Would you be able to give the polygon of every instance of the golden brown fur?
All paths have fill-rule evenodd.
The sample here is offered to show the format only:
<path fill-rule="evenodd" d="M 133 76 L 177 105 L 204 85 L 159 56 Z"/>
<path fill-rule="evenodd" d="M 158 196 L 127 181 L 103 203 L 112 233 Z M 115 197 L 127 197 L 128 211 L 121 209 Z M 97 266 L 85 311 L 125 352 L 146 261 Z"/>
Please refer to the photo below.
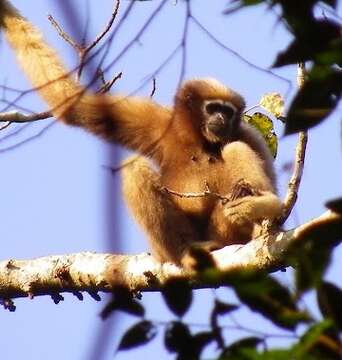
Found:
<path fill-rule="evenodd" d="M 273 171 L 273 160 L 264 142 L 255 130 L 240 121 L 245 102 L 241 96 L 213 79 L 187 81 L 176 94 L 174 109 L 168 109 L 148 99 L 133 97 L 93 95 L 75 83 L 67 74 L 56 53 L 47 46 L 40 33 L 5 0 L 0 0 L 0 24 L 23 69 L 57 118 L 70 125 L 80 126 L 109 141 L 117 142 L 146 156 L 153 160 L 158 170 L 154 170 L 149 161 L 143 157 L 128 161 L 123 170 L 123 192 L 128 205 L 149 237 L 153 253 L 161 261 L 169 260 L 179 262 L 193 243 L 198 242 L 209 248 L 220 247 L 229 244 L 247 242 L 259 231 L 262 218 L 274 218 L 280 214 L 281 204 L 275 193 L 275 177 Z M 211 102 L 219 106 L 228 104 L 228 110 L 235 112 L 224 125 L 234 126 L 222 136 L 211 131 L 208 124 L 210 117 L 203 107 Z M 163 192 L 163 187 L 181 193 L 199 193 L 207 190 L 229 197 L 233 193 L 244 193 L 236 187 L 243 181 L 251 191 L 226 203 L 213 196 L 193 197 L 187 198 Z M 226 119 L 227 115 L 220 110 L 213 115 Z"/>

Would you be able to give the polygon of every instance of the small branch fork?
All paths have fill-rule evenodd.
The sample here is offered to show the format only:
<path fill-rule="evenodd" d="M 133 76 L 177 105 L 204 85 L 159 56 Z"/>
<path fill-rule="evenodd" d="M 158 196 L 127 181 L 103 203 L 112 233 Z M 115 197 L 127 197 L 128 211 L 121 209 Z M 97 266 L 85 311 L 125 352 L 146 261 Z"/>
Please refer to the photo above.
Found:
<path fill-rule="evenodd" d="M 113 9 L 111 16 L 108 22 L 104 28 L 94 40 L 90 44 L 86 46 L 78 44 L 64 31 L 58 23 L 53 17 L 52 15 L 48 15 L 48 19 L 52 25 L 57 31 L 60 36 L 71 46 L 75 49 L 78 54 L 79 58 L 79 65 L 77 71 L 77 80 L 79 80 L 81 76 L 83 70 L 86 63 L 86 58 L 89 52 L 101 42 L 101 41 L 110 30 L 118 14 L 120 5 L 120 0 L 116 0 Z M 108 82 L 107 84 L 108 91 L 110 88 Z M 110 83 L 114 84 L 115 81 L 111 80 Z M 116 80 L 121 77 L 115 76 Z"/>

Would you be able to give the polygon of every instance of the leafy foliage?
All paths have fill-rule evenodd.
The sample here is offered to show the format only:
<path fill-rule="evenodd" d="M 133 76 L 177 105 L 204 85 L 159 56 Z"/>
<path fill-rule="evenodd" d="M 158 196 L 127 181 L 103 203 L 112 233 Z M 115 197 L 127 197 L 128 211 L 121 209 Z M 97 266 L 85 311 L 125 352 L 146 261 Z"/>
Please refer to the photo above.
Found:
<path fill-rule="evenodd" d="M 236 272 L 230 272 L 226 277 L 226 282 L 233 287 L 241 302 L 248 306 L 252 310 L 258 312 L 266 317 L 278 326 L 288 329 L 294 330 L 298 324 L 307 322 L 311 319 L 307 314 L 299 309 L 293 296 L 288 289 L 267 274 L 259 271 L 240 271 Z"/>
<path fill-rule="evenodd" d="M 274 129 L 272 120 L 266 115 L 259 112 L 257 112 L 252 115 L 244 115 L 244 121 L 253 126 L 257 129 L 265 140 L 274 158 L 277 155 L 278 141 L 276 134 L 274 133 Z"/>

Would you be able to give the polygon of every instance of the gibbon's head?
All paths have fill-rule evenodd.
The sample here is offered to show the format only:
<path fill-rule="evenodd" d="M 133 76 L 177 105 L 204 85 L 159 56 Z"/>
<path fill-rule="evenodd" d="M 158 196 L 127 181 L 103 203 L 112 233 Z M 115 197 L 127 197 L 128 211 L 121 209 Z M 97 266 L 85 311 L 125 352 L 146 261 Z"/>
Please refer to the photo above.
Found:
<path fill-rule="evenodd" d="M 211 143 L 220 143 L 224 144 L 234 139 L 240 124 L 241 115 L 245 105 L 244 99 L 239 94 L 225 86 L 216 80 L 210 79 L 198 79 L 187 81 L 177 92 L 175 101 L 176 111 L 182 110 L 186 112 L 188 117 L 196 128 L 200 131 L 206 140 Z"/>

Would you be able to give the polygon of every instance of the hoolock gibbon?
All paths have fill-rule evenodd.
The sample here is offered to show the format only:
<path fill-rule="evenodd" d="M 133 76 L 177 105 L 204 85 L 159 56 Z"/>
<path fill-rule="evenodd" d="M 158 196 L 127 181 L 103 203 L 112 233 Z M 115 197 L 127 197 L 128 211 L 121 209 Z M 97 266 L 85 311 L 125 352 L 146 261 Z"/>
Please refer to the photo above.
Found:
<path fill-rule="evenodd" d="M 110 142 L 118 143 L 140 154 L 133 160 L 127 161 L 122 171 L 123 192 L 128 206 L 148 236 L 153 254 L 160 262 L 170 261 L 181 264 L 191 246 L 203 247 L 209 250 L 237 243 L 246 243 L 260 232 L 262 219 L 274 219 L 281 214 L 282 204 L 276 194 L 273 159 L 262 137 L 251 127 L 240 119 L 245 106 L 243 98 L 237 93 L 213 79 L 199 79 L 188 81 L 177 91 L 173 108 L 164 107 L 147 98 L 115 95 L 93 94 L 75 82 L 65 69 L 56 53 L 45 43 L 40 32 L 33 26 L 6 0 L 0 0 L 0 25 L 21 66 L 41 96 L 46 101 L 55 117 L 67 124 L 81 127 Z"/>

